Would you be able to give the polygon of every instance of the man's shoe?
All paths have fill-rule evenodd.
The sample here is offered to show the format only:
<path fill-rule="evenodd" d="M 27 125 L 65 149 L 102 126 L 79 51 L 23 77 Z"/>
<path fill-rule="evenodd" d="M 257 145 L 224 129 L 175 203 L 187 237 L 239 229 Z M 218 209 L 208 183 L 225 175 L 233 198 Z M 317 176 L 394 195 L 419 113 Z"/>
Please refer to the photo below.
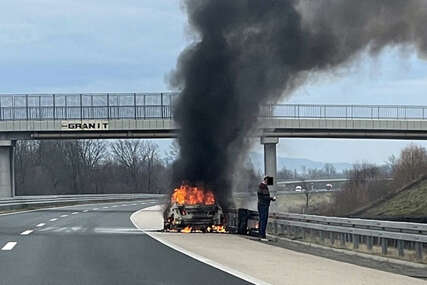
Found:
<path fill-rule="evenodd" d="M 266 238 L 261 238 L 260 240 L 264 242 L 268 242 L 268 239 Z"/>

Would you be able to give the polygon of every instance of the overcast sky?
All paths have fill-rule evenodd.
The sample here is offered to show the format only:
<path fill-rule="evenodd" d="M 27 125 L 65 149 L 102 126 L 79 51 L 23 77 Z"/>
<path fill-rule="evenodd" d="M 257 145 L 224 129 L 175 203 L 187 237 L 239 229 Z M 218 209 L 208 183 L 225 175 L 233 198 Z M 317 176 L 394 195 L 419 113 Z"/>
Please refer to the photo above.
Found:
<path fill-rule="evenodd" d="M 189 42 L 191 38 L 187 32 L 186 19 L 178 0 L 23 0 L 0 0 L 0 93 L 123 92 L 167 91 L 166 75 L 174 68 L 179 53 Z M 289 97 L 282 100 L 291 103 L 362 104 L 400 104 L 427 105 L 427 61 L 419 58 L 411 48 L 402 49 L 390 48 L 375 59 L 362 55 L 356 64 L 331 74 L 319 74 Z M 410 141 L 344 140 L 322 140 L 282 139 L 279 146 L 279 155 L 335 162 L 366 162 L 382 163 L 392 154 L 396 154 Z M 168 140 L 161 143 L 162 149 L 167 148 Z M 262 151 L 261 146 L 255 146 L 254 151 Z M 425 142 L 415 142 L 426 146 Z"/>

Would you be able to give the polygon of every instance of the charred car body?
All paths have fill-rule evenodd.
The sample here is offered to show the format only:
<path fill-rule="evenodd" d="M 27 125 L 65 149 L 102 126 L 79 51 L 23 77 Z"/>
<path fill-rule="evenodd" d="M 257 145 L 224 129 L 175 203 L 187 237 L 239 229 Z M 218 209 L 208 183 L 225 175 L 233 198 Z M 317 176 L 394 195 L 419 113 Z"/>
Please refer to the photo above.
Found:
<path fill-rule="evenodd" d="M 179 188 L 175 189 L 171 197 L 171 202 L 170 204 L 164 213 L 164 229 L 181 231 L 185 229 L 188 231 L 204 231 L 208 232 L 213 231 L 222 231 L 224 222 L 224 214 L 222 209 L 215 200 L 213 193 L 202 188 L 184 185 Z"/>
<path fill-rule="evenodd" d="M 181 205 L 177 203 L 172 203 L 165 212 L 165 222 L 164 226 L 165 230 L 181 230 L 185 228 L 190 227 L 194 230 L 206 231 L 210 231 L 213 226 L 218 226 L 224 224 L 224 215 L 222 209 L 218 204 L 208 205 L 201 204 L 189 205 Z"/>

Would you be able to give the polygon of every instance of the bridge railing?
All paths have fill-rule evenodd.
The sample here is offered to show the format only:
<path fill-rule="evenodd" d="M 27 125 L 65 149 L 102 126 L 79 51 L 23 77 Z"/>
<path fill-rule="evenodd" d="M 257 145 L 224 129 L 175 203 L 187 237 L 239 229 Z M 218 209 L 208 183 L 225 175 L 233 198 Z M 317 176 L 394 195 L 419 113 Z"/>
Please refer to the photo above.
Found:
<path fill-rule="evenodd" d="M 411 106 L 387 105 L 383 106 L 375 105 L 322 105 L 300 104 L 272 104 L 264 107 L 262 114 L 267 117 L 289 118 L 326 119 L 364 119 L 379 120 L 383 119 L 396 120 L 423 120 L 427 119 L 427 106 Z"/>
<path fill-rule="evenodd" d="M 60 120 L 103 119 L 172 119 L 172 108 L 177 97 L 177 93 L 133 93 L 109 94 L 66 94 L 16 95 L 0 95 L 0 120 Z"/>
<path fill-rule="evenodd" d="M 29 95 L 0 95 L 0 120 L 70 120 L 91 119 L 171 119 L 173 115 L 173 109 L 178 93 L 106 93 L 104 94 L 51 94 Z M 388 105 L 384 106 L 362 105 L 326 105 L 304 104 L 268 104 L 262 106 L 260 116 L 264 118 L 318 119 L 344 119 L 348 120 L 361 119 L 380 120 L 384 119 L 393 120 L 427 120 L 427 106 L 396 106 Z"/>

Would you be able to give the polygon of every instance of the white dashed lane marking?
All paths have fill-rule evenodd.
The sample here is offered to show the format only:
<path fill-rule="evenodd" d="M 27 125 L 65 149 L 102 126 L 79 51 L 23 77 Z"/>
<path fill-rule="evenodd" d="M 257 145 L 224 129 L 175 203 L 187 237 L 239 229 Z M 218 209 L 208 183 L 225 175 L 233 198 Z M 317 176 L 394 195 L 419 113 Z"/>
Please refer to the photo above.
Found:
<path fill-rule="evenodd" d="M 73 212 L 72 215 L 74 215 L 78 214 L 78 212 Z"/>
<path fill-rule="evenodd" d="M 83 210 L 84 213 L 88 212 L 90 210 Z"/>
<path fill-rule="evenodd" d="M 16 246 L 17 242 L 9 242 L 0 249 L 4 251 L 9 251 L 13 249 Z"/>
<path fill-rule="evenodd" d="M 67 215 L 61 215 L 60 217 L 62 218 L 67 217 L 69 216 Z"/>
<path fill-rule="evenodd" d="M 110 207 L 103 207 L 104 209 L 108 209 Z"/>
<path fill-rule="evenodd" d="M 41 224 L 36 225 L 36 227 L 42 227 L 46 224 L 44 223 L 39 223 Z"/>
<path fill-rule="evenodd" d="M 52 222 L 59 220 L 56 218 L 54 218 L 52 219 L 48 220 Z"/>
<path fill-rule="evenodd" d="M 34 231 L 32 230 L 27 230 L 23 232 L 19 235 L 28 235 L 32 233 Z"/>
<path fill-rule="evenodd" d="M 97 208 L 93 208 L 94 209 L 91 209 L 95 211 L 99 209 Z"/>

